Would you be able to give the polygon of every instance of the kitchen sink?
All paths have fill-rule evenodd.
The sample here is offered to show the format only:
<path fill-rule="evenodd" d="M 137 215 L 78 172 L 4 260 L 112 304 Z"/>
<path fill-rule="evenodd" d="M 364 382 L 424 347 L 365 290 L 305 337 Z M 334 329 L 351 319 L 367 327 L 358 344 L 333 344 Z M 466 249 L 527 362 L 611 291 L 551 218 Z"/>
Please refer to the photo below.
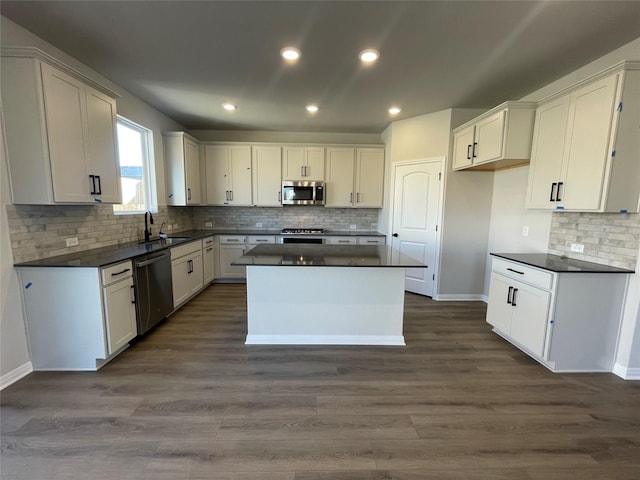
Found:
<path fill-rule="evenodd" d="M 169 237 L 165 239 L 161 238 L 152 239 L 147 242 L 143 241 L 137 242 L 140 244 L 155 244 L 157 243 L 163 245 L 169 245 L 177 243 L 181 243 L 185 241 L 190 240 L 190 237 Z"/>

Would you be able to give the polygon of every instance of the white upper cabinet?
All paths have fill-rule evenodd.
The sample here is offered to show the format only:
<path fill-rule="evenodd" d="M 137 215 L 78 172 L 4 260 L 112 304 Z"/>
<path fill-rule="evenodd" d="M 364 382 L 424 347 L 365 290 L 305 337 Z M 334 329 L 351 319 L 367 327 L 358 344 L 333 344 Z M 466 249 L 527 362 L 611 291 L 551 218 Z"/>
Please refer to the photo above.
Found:
<path fill-rule="evenodd" d="M 384 148 L 366 148 L 328 147 L 327 152 L 327 168 L 326 207 L 382 208 L 383 199 L 384 161 Z"/>
<path fill-rule="evenodd" d="M 276 207 L 281 206 L 282 166 L 282 148 L 279 146 L 252 146 L 252 168 L 253 202 L 255 206 L 272 206 Z"/>
<path fill-rule="evenodd" d="M 325 179 L 325 148 L 316 146 L 285 146 L 283 149 L 283 159 L 282 174 L 283 180 L 309 180 L 316 181 Z"/>
<path fill-rule="evenodd" d="M 1 84 L 9 170 L 14 204 L 96 203 L 121 203 L 120 175 L 117 154 L 116 129 L 117 112 L 114 93 L 36 49 L 30 48 L 2 49 Z"/>
<path fill-rule="evenodd" d="M 167 180 L 167 204 L 175 206 L 198 205 L 202 204 L 201 185 L 201 166 L 199 146 L 196 140 L 183 132 L 164 132 L 163 141 Z"/>
<path fill-rule="evenodd" d="M 453 158 L 453 170 L 467 169 L 491 171 L 527 163 L 529 161 L 536 103 L 532 102 L 506 102 L 455 129 L 454 133 Z"/>
<path fill-rule="evenodd" d="M 252 157 L 250 145 L 205 145 L 206 192 L 207 204 L 212 205 L 229 205 L 252 206 Z"/>
<path fill-rule="evenodd" d="M 637 212 L 640 192 L 640 135 L 637 129 L 637 113 L 640 108 L 640 70 L 625 70 L 618 66 L 617 70 L 581 83 L 575 87 L 542 103 L 537 111 L 527 194 L 527 208 L 597 212 Z"/>

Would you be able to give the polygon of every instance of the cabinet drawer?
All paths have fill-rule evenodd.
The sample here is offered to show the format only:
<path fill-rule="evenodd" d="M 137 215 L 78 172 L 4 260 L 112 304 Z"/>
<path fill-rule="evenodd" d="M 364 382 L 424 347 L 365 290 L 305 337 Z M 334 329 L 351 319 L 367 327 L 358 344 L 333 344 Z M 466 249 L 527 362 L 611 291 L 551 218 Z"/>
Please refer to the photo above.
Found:
<path fill-rule="evenodd" d="M 203 239 L 202 242 L 203 248 L 205 248 L 212 247 L 214 243 L 214 238 L 215 237 L 211 236 Z"/>
<path fill-rule="evenodd" d="M 272 244 L 276 243 L 275 235 L 249 235 L 247 238 L 247 243 L 251 245 L 266 244 Z"/>
<path fill-rule="evenodd" d="M 222 244 L 245 244 L 246 242 L 246 236 L 242 235 L 220 235 L 219 238 L 219 243 Z"/>
<path fill-rule="evenodd" d="M 360 245 L 385 245 L 385 237 L 372 236 L 368 236 L 366 237 L 358 237 L 357 242 Z"/>
<path fill-rule="evenodd" d="M 102 269 L 101 272 L 102 277 L 102 281 L 103 287 L 113 283 L 132 276 L 132 261 L 124 261 L 126 262 L 121 262 Z"/>
<path fill-rule="evenodd" d="M 176 259 L 202 250 L 202 240 L 197 240 L 189 243 L 174 247 L 170 249 L 171 259 Z"/>
<path fill-rule="evenodd" d="M 329 237 L 325 240 L 327 244 L 338 245 L 356 245 L 357 243 L 357 237 L 340 236 L 337 236 L 333 237 Z"/>
<path fill-rule="evenodd" d="M 552 285 L 554 276 L 552 272 L 543 271 L 523 264 L 493 257 L 492 271 L 520 281 L 526 282 L 540 288 L 550 289 Z"/>

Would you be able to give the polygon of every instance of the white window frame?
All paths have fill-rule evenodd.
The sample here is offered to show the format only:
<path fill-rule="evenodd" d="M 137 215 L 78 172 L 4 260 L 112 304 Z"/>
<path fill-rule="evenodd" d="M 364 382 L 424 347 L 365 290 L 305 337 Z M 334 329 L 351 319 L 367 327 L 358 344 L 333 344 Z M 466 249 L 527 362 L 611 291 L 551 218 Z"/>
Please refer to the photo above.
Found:
<path fill-rule="evenodd" d="M 148 128 L 119 115 L 117 117 L 117 123 L 139 132 L 143 138 L 142 152 L 143 160 L 143 179 L 145 195 L 145 210 L 118 211 L 114 205 L 114 215 L 120 215 L 141 214 L 147 211 L 154 213 L 158 213 L 156 174 L 155 161 L 153 143 L 153 131 Z M 119 170 L 121 165 L 118 165 Z"/>

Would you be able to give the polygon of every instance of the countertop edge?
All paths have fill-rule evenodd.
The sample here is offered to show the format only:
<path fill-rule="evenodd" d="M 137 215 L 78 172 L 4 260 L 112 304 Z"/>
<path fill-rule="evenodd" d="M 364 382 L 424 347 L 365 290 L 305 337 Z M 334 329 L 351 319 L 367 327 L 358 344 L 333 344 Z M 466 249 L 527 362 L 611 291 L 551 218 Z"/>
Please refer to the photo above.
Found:
<path fill-rule="evenodd" d="M 559 255 L 540 253 L 536 254 L 522 253 L 498 253 L 490 252 L 490 255 L 496 257 L 526 265 L 555 273 L 595 274 L 635 274 L 635 270 L 631 270 L 587 261 L 558 256 Z M 551 257 L 560 261 L 567 261 L 567 267 L 571 261 L 583 265 L 580 270 L 575 270 L 556 268 L 551 267 L 532 260 L 526 260 L 526 255 L 543 255 L 547 257 Z M 589 268 L 590 264 L 594 267 Z"/>

